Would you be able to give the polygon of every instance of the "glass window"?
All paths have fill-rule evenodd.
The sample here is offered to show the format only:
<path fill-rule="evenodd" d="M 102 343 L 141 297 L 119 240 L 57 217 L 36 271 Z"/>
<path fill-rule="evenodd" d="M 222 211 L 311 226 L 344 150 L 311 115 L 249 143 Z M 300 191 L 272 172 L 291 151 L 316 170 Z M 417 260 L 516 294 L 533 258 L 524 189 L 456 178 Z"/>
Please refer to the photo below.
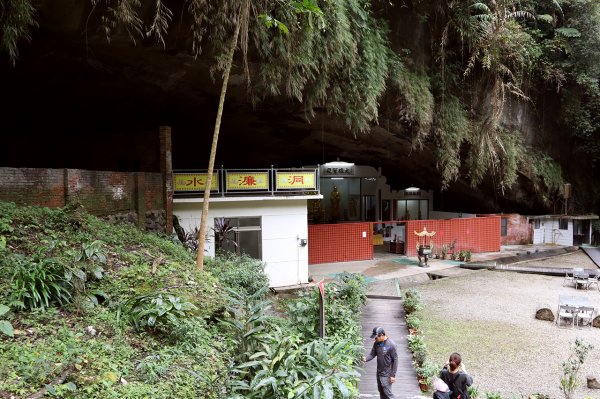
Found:
<path fill-rule="evenodd" d="M 418 220 L 419 216 L 419 200 L 407 200 L 407 215 L 406 219 L 409 220 Z"/>
<path fill-rule="evenodd" d="M 559 221 L 559 229 L 562 230 L 568 230 L 568 219 L 562 218 Z"/>
<path fill-rule="evenodd" d="M 429 219 L 428 214 L 428 200 L 419 200 L 419 214 L 418 216 L 420 220 L 425 220 Z"/>
<path fill-rule="evenodd" d="M 214 228 L 216 248 L 218 250 L 235 253 L 239 255 L 244 254 L 256 259 L 262 259 L 261 230 L 261 217 L 249 217 L 247 218 L 216 218 Z"/>
<path fill-rule="evenodd" d="M 502 218 L 501 221 L 501 236 L 507 236 L 507 218 Z"/>
<path fill-rule="evenodd" d="M 406 220 L 406 201 L 404 200 L 398 200 L 397 203 L 397 219 L 400 220 Z"/>
<path fill-rule="evenodd" d="M 539 219 L 535 219 L 534 222 L 534 229 L 540 229 L 540 221 Z"/>

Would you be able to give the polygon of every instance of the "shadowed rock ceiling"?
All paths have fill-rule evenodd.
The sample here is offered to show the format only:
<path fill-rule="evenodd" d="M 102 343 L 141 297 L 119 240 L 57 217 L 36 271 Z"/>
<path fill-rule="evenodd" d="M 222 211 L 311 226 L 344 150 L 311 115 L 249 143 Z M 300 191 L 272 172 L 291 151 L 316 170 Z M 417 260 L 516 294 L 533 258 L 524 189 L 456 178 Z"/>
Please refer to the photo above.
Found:
<path fill-rule="evenodd" d="M 4 54 L 0 60 L 0 85 L 5 104 L 2 108 L 2 145 L 0 149 L 0 166 L 98 169 L 102 170 L 149 171 L 158 170 L 158 125 L 172 125 L 174 169 L 202 169 L 207 167 L 220 83 L 211 79 L 206 58 L 195 61 L 189 56 L 176 51 L 143 44 L 134 47 L 126 40 L 107 43 L 102 38 L 90 36 L 87 49 L 81 23 L 50 23 L 57 15 L 46 13 L 30 44 L 22 44 L 20 58 L 14 68 Z M 381 168 L 393 190 L 413 185 L 436 190 L 436 209 L 466 212 L 534 212 L 537 206 L 529 192 L 518 188 L 503 198 L 494 187 L 494 181 L 485 182 L 480 189 L 473 190 L 461 180 L 440 193 L 440 178 L 432 148 L 411 151 L 410 140 L 402 128 L 383 118 L 367 133 L 354 138 L 338 119 L 320 113 L 308 119 L 299 103 L 286 99 L 271 99 L 254 107 L 249 102 L 244 81 L 236 69 L 232 77 L 224 112 L 216 164 L 228 167 L 292 167 L 317 164 L 338 159 Z M 57 3 L 71 3 L 66 0 Z"/>

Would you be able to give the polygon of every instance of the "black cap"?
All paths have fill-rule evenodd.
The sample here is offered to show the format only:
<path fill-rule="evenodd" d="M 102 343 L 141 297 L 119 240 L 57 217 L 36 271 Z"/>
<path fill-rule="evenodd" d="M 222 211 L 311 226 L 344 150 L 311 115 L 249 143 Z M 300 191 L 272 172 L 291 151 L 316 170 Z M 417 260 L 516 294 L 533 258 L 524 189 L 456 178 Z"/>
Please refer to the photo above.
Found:
<path fill-rule="evenodd" d="M 383 328 L 381 327 L 375 327 L 372 332 L 372 334 L 370 338 L 376 338 L 374 337 L 385 335 L 385 332 Z"/>

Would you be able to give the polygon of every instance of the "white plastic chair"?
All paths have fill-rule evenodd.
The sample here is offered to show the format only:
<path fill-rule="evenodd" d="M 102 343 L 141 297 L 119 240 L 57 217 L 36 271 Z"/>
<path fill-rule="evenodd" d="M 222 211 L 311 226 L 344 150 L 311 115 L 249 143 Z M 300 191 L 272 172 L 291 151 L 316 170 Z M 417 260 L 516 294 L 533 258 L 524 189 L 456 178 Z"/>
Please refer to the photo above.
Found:
<path fill-rule="evenodd" d="M 570 320 L 571 326 L 572 327 L 574 327 L 575 323 L 576 315 L 577 317 L 578 308 L 572 306 L 560 305 L 559 304 L 559 308 L 557 317 L 556 322 L 558 327 L 561 327 L 561 319 L 563 319 Z"/>
<path fill-rule="evenodd" d="M 591 328 L 592 327 L 592 323 L 594 316 L 594 308 L 592 307 L 580 307 L 576 315 L 577 323 L 578 328 L 580 325 L 580 321 L 583 326 L 587 325 Z"/>
<path fill-rule="evenodd" d="M 567 271 L 565 274 L 565 277 L 563 281 L 563 286 L 564 286 L 566 282 L 572 282 L 574 281 L 574 277 L 573 274 L 569 274 Z"/>
<path fill-rule="evenodd" d="M 600 279 L 600 275 L 594 275 L 596 276 L 591 276 L 588 278 L 587 287 L 588 291 L 590 286 L 595 284 L 599 291 L 600 291 L 600 283 L 599 285 Z"/>

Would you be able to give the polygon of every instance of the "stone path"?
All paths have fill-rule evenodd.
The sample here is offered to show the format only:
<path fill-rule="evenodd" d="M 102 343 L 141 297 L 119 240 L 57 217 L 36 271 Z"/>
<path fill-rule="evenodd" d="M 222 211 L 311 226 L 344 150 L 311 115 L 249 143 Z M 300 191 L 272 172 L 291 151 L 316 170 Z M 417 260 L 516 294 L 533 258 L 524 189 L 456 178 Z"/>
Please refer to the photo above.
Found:
<path fill-rule="evenodd" d="M 374 340 L 370 338 L 374 326 L 382 326 L 388 336 L 393 339 L 397 346 L 399 364 L 393 391 L 397 399 L 409 399 L 422 398 L 417 379 L 416 373 L 412 365 L 412 356 L 407 347 L 407 330 L 404 311 L 402 307 L 402 301 L 396 298 L 392 299 L 381 299 L 369 298 L 364 307 L 362 315 L 362 332 L 365 348 L 365 354 L 369 352 L 372 347 Z M 359 385 L 360 398 L 379 398 L 376 379 L 376 358 L 367 363 L 361 373 L 361 379 Z"/>

